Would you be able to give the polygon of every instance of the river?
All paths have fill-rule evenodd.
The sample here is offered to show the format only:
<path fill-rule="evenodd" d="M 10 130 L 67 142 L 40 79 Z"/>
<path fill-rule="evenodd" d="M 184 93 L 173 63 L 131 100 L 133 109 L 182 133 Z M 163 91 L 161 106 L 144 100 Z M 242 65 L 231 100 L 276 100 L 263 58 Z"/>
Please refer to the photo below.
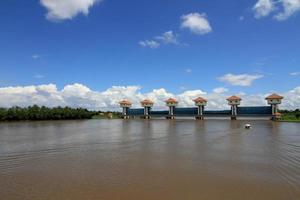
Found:
<path fill-rule="evenodd" d="M 138 200 L 169 199 L 241 200 L 287 200 L 300 199 L 300 123 L 282 123 L 263 120 L 209 120 L 199 121 L 187 119 L 167 120 L 160 119 L 152 120 L 137 120 L 98 120 L 19 122 L 0 123 L 0 199 L 7 200 L 42 200 L 46 199 L 65 200 L 99 199 L 110 200 L 119 199 Z M 245 123 L 250 123 L 253 127 L 248 130 L 243 128 Z"/>

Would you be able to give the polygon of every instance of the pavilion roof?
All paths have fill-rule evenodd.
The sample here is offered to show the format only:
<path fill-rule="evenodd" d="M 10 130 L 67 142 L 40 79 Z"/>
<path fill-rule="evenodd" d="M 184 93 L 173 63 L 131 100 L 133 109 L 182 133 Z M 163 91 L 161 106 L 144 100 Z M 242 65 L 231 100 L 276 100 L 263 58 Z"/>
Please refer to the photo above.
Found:
<path fill-rule="evenodd" d="M 165 101 L 167 103 L 178 103 L 178 101 L 174 98 L 170 98 Z"/>
<path fill-rule="evenodd" d="M 123 104 L 131 105 L 132 104 L 129 100 L 125 99 L 123 100 L 118 103 Z"/>
<path fill-rule="evenodd" d="M 142 104 L 153 104 L 154 102 L 149 99 L 146 99 L 140 102 Z"/>
<path fill-rule="evenodd" d="M 235 100 L 243 100 L 239 97 L 234 95 L 226 99 L 230 101 Z"/>
<path fill-rule="evenodd" d="M 193 100 L 193 101 L 197 103 L 200 102 L 200 103 L 203 102 L 207 102 L 207 100 L 201 97 L 199 97 Z"/>
<path fill-rule="evenodd" d="M 279 95 L 275 93 L 274 93 L 270 95 L 265 98 L 266 100 L 273 99 L 283 99 L 284 97 Z"/>

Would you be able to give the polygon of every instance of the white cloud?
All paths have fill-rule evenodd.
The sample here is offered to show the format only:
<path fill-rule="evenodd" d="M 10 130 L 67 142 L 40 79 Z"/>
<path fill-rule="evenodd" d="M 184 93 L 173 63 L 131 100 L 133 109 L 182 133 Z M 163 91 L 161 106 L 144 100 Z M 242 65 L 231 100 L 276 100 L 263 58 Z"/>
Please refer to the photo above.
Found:
<path fill-rule="evenodd" d="M 161 44 L 156 41 L 152 40 L 143 40 L 145 41 L 140 41 L 139 44 L 140 45 L 143 47 L 149 47 L 154 49 L 159 47 L 160 45 Z"/>
<path fill-rule="evenodd" d="M 226 100 L 228 93 L 207 93 L 201 90 L 191 90 L 185 91 L 179 94 L 174 94 L 169 92 L 163 88 L 153 90 L 147 93 L 142 93 L 140 86 L 114 86 L 104 91 L 94 91 L 84 85 L 77 83 L 68 85 L 59 91 L 54 84 L 32 86 L 4 87 L 0 88 L 0 107 L 23 106 L 27 106 L 35 104 L 39 105 L 43 105 L 51 107 L 56 106 L 61 106 L 82 107 L 95 110 L 120 110 L 118 102 L 125 98 L 133 102 L 133 107 L 140 107 L 140 101 L 146 98 L 152 99 L 155 103 L 155 109 L 166 109 L 165 100 L 170 97 L 175 97 L 179 102 L 179 106 L 194 106 L 193 99 L 199 96 L 205 97 L 208 101 L 207 109 L 229 109 Z M 291 109 L 300 108 L 300 86 L 289 91 L 281 93 L 279 94 L 285 96 L 283 103 L 280 107 L 284 109 Z M 265 96 L 269 94 L 257 94 L 247 95 L 244 93 L 239 93 L 243 100 L 241 105 L 248 106 L 255 106 L 266 105 Z"/>
<path fill-rule="evenodd" d="M 185 28 L 189 29 L 193 33 L 201 35 L 206 34 L 212 31 L 212 29 L 205 13 L 204 14 L 194 13 L 189 13 L 191 14 L 183 15 L 181 18 L 182 22 L 181 24 L 181 28 Z"/>
<path fill-rule="evenodd" d="M 220 80 L 222 82 L 228 83 L 228 84 L 236 86 L 251 86 L 252 82 L 263 77 L 263 75 L 258 75 L 240 74 L 234 74 L 228 73 L 230 74 L 226 74 L 218 78 L 218 80 Z"/>
<path fill-rule="evenodd" d="M 274 16 L 275 18 L 276 19 L 280 21 L 285 20 L 291 16 L 295 13 L 299 11 L 300 11 L 300 0 L 282 0 L 283 11 Z"/>
<path fill-rule="evenodd" d="M 162 42 L 162 43 L 169 44 L 178 44 L 177 37 L 173 32 L 174 31 L 168 31 L 164 33 L 160 36 L 156 36 L 155 39 Z"/>
<path fill-rule="evenodd" d="M 172 32 L 174 31 L 166 31 L 168 32 L 164 32 L 162 35 L 154 37 L 154 39 L 148 40 L 144 40 L 139 42 L 140 45 L 144 47 L 157 48 L 162 44 L 173 44 L 177 45 L 180 44 L 177 39 L 177 35 Z"/>
<path fill-rule="evenodd" d="M 43 5 L 47 10 L 46 18 L 49 20 L 54 21 L 64 20 L 71 19 L 77 15 L 81 13 L 85 15 L 88 15 L 90 7 L 91 7 L 98 2 L 102 1 L 100 0 L 40 0 L 41 5 Z"/>
<path fill-rule="evenodd" d="M 266 17 L 272 13 L 275 13 L 274 18 L 279 21 L 282 21 L 287 19 L 291 16 L 300 11 L 300 0 L 277 0 L 279 1 L 271 0 L 258 0 L 258 2 L 254 5 L 253 9 L 255 17 L 258 18 Z"/>
<path fill-rule="evenodd" d="M 292 76 L 299 76 L 300 74 L 300 72 L 293 72 L 289 74 Z"/>
<path fill-rule="evenodd" d="M 259 18 L 267 16 L 274 10 L 274 4 L 273 0 L 260 0 L 254 5 L 253 9 L 256 18 Z"/>
<path fill-rule="evenodd" d="M 213 92 L 219 94 L 220 94 L 230 91 L 226 88 L 222 87 L 218 87 L 218 88 L 213 89 Z"/>

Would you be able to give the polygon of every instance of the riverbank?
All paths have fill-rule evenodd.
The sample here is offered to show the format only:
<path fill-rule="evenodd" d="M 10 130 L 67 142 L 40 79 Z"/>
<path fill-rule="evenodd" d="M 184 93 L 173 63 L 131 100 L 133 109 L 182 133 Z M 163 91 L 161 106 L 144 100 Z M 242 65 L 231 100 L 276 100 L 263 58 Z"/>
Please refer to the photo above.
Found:
<path fill-rule="evenodd" d="M 300 120 L 299 119 L 295 119 L 295 120 L 290 119 L 288 120 L 279 120 L 279 122 L 291 122 L 300 123 Z"/>
<path fill-rule="evenodd" d="M 88 110 L 83 108 L 58 107 L 49 108 L 44 106 L 40 107 L 41 106 L 33 105 L 35 106 L 31 106 L 24 108 L 19 107 L 5 108 L 0 108 L 0 121 L 31 121 L 52 120 L 66 120 L 87 119 L 91 119 L 95 114 L 96 116 L 97 112 Z"/>
<path fill-rule="evenodd" d="M 101 112 L 97 113 L 98 114 L 92 116 L 92 119 L 122 119 L 121 114 L 122 113 L 116 112 Z"/>
<path fill-rule="evenodd" d="M 294 110 L 296 111 L 283 111 L 282 113 L 281 120 L 279 121 L 284 122 L 300 122 L 300 114 L 299 110 Z"/>

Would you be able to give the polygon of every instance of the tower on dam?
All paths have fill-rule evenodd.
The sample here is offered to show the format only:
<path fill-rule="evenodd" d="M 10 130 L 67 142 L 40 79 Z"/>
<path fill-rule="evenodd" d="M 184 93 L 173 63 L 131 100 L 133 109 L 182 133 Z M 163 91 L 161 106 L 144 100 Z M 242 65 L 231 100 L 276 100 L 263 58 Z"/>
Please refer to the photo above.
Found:
<path fill-rule="evenodd" d="M 169 107 L 169 116 L 166 118 L 170 119 L 174 119 L 175 118 L 174 115 L 175 111 L 175 107 L 178 105 L 178 101 L 177 100 L 173 98 L 169 98 L 169 99 L 165 101 L 167 106 Z"/>
<path fill-rule="evenodd" d="M 281 104 L 281 100 L 285 97 L 283 97 L 279 95 L 274 93 L 275 94 L 270 95 L 265 98 L 267 101 L 270 106 L 271 104 L 272 110 L 272 120 L 276 120 L 280 118 L 281 116 L 281 115 L 278 111 L 278 105 Z"/>
<path fill-rule="evenodd" d="M 140 102 L 142 107 L 144 108 L 144 118 L 146 119 L 150 119 L 150 111 L 153 106 L 154 102 L 148 99 L 146 99 Z"/>
<path fill-rule="evenodd" d="M 237 108 L 240 104 L 242 99 L 239 97 L 234 95 L 232 96 L 228 98 L 227 97 L 228 105 L 232 106 L 231 107 L 231 118 L 232 120 L 236 120 L 237 114 Z"/>
<path fill-rule="evenodd" d="M 119 102 L 120 106 L 122 109 L 122 115 L 124 119 L 129 119 L 130 115 L 129 117 L 128 112 L 129 108 L 133 105 L 132 104 L 129 100 L 124 99 L 126 100 L 123 100 Z"/>
<path fill-rule="evenodd" d="M 203 120 L 204 118 L 203 114 L 204 108 L 207 104 L 207 100 L 201 97 L 199 97 L 193 100 L 195 102 L 195 106 L 196 105 L 198 110 L 196 118 L 197 119 Z"/>

